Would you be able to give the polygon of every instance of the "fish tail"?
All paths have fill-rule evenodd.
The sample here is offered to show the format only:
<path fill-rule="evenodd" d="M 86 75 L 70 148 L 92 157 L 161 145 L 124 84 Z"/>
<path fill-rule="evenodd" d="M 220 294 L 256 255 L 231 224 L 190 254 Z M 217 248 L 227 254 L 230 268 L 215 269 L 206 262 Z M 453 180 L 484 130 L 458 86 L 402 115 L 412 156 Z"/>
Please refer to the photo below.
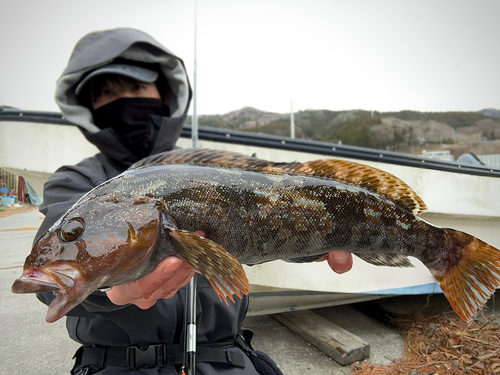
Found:
<path fill-rule="evenodd" d="M 430 269 L 454 310 L 463 320 L 470 322 L 481 308 L 500 285 L 500 250 L 466 233 L 450 229 L 444 229 L 447 240 L 453 244 L 454 248 L 446 257 L 441 259 L 441 264 L 447 263 L 452 265 L 443 270 Z"/>
<path fill-rule="evenodd" d="M 245 272 L 238 260 L 219 245 L 209 239 L 201 237 L 192 232 L 168 228 L 177 256 L 192 265 L 195 271 L 203 275 L 209 282 L 221 300 L 228 304 L 227 297 L 234 303 L 233 293 L 242 299 L 242 294 L 248 294 L 250 290 L 250 285 Z"/>

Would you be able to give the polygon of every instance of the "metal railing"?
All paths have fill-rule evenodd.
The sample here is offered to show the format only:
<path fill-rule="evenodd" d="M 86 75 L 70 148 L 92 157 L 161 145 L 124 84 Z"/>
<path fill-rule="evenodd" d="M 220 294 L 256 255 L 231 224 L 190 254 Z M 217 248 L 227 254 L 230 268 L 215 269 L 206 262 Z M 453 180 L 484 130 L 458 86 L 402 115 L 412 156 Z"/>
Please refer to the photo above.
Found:
<path fill-rule="evenodd" d="M 12 190 L 13 189 L 17 191 L 18 182 L 18 178 L 17 176 L 6 171 L 0 168 L 0 188 L 8 188 L 8 190 Z"/>
<path fill-rule="evenodd" d="M 351 158 L 359 160 L 372 161 L 428 169 L 439 170 L 449 172 L 494 177 L 500 177 L 500 169 L 479 165 L 472 165 L 430 158 L 420 155 L 411 155 L 382 150 L 307 140 L 230 130 L 204 127 L 199 127 L 199 139 L 204 140 L 225 143 L 237 144 L 294 151 L 326 155 L 336 157 Z M 29 111 L 7 108 L 0 108 L 0 121 L 29 122 L 76 126 L 64 118 L 61 113 L 55 112 Z M 184 125 L 181 137 L 186 138 L 191 138 L 191 125 Z"/>

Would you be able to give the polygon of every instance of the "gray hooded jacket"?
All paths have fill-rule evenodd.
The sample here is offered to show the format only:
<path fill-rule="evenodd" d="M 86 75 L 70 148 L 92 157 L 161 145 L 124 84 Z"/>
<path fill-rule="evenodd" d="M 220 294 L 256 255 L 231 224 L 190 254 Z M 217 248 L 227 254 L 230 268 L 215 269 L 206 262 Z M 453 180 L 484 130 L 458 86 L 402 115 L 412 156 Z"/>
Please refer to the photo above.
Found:
<path fill-rule="evenodd" d="M 141 62 L 160 64 L 163 73 L 167 79 L 170 91 L 169 104 L 171 117 L 164 117 L 157 139 L 152 148 L 152 155 L 172 149 L 180 135 L 183 123 L 186 118 L 191 97 L 191 89 L 183 62 L 155 40 L 148 35 L 134 29 L 115 29 L 88 34 L 78 42 L 66 68 L 56 85 L 56 101 L 67 119 L 78 126 L 88 140 L 99 148 L 100 153 L 73 166 L 63 166 L 50 177 L 44 188 L 44 201 L 39 209 L 46 217 L 37 235 L 36 240 L 82 196 L 96 186 L 117 175 L 137 161 L 137 157 L 126 148 L 111 129 L 99 129 L 93 122 L 91 112 L 80 103 L 73 91 L 84 74 L 109 63 L 118 57 Z M 171 299 L 158 301 L 151 309 L 142 310 L 134 305 L 118 306 L 111 303 L 104 292 L 95 292 L 67 315 L 67 328 L 71 338 L 87 347 L 109 346 L 114 347 L 126 347 L 132 345 L 168 344 L 182 343 L 184 335 L 183 325 L 186 294 L 185 287 Z M 198 275 L 198 332 L 197 341 L 199 346 L 234 339 L 238 333 L 248 305 L 247 297 L 227 306 L 221 303 L 206 279 Z M 245 356 L 245 369 L 224 364 L 197 363 L 197 374 L 257 374 L 249 358 Z M 104 369 L 98 374 L 178 374 L 173 365 L 168 365 L 162 368 L 133 370 L 111 366 Z M 38 295 L 39 299 L 48 305 L 54 297 L 51 292 Z M 242 353 L 240 349 L 233 347 L 231 351 Z"/>

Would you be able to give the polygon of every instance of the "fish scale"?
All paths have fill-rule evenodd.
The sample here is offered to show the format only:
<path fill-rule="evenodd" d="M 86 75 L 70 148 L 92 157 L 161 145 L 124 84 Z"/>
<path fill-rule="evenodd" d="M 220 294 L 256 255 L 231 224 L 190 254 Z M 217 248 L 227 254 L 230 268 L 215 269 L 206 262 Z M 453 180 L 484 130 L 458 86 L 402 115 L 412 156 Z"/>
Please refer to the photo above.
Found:
<path fill-rule="evenodd" d="M 234 301 L 233 296 L 249 293 L 249 284 L 241 264 L 256 264 L 279 259 L 295 262 L 308 262 L 316 260 L 333 250 L 345 250 L 376 266 L 411 267 L 408 256 L 416 257 L 431 271 L 457 314 L 469 321 L 500 284 L 500 251 L 472 236 L 452 229 L 433 226 L 416 216 L 427 207 L 411 188 L 398 178 L 386 172 L 352 162 L 328 159 L 302 163 L 275 163 L 231 152 L 198 149 L 194 150 L 176 150 L 141 161 L 122 174 L 97 187 L 84 196 L 52 227 L 39 239 L 25 262 L 23 274 L 11 288 L 17 294 L 52 290 L 57 295 L 47 314 L 47 321 L 56 321 L 96 289 L 131 282 L 149 274 L 164 257 L 173 255 L 191 264 L 195 271 L 205 276 L 221 299 Z M 199 237 L 194 231 L 205 231 L 206 238 Z"/>

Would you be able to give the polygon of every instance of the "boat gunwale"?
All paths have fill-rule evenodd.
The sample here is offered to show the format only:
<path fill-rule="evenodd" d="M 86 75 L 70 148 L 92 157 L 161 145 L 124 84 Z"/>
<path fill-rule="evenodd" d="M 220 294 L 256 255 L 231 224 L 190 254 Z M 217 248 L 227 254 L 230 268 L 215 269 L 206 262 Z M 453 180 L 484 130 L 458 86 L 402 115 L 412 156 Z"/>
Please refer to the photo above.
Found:
<path fill-rule="evenodd" d="M 204 127 L 198 127 L 198 138 L 201 140 L 283 150 L 310 153 L 334 157 L 353 159 L 427 169 L 464 174 L 500 178 L 500 169 L 493 168 L 486 166 L 462 164 L 454 162 L 382 150 L 323 142 L 261 134 L 251 133 L 233 130 Z M 8 108 L 1 108 L 0 113 L 0 121 L 37 123 L 70 126 L 77 126 L 64 118 L 62 114 L 58 112 L 30 111 Z M 191 125 L 183 125 L 181 138 L 191 138 Z"/>

